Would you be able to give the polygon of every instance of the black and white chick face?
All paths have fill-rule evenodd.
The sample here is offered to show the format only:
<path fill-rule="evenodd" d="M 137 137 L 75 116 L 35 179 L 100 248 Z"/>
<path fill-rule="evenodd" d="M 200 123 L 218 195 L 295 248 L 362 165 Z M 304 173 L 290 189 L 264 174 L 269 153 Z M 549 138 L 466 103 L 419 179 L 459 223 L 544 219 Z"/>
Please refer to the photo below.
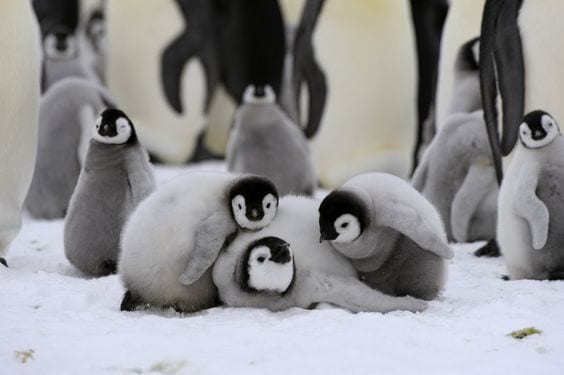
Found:
<path fill-rule="evenodd" d="M 351 242 L 357 239 L 363 232 L 365 223 L 365 209 L 360 199 L 351 193 L 343 191 L 334 191 L 322 201 L 319 210 L 320 242 L 326 240 L 338 243 L 342 243 Z"/>
<path fill-rule="evenodd" d="M 44 36 L 44 45 L 45 57 L 52 60 L 65 60 L 74 58 L 78 56 L 78 45 L 76 39 L 70 31 L 65 28 L 56 28 Z"/>
<path fill-rule="evenodd" d="M 231 205 L 232 214 L 238 226 L 244 229 L 255 231 L 263 228 L 269 225 L 275 217 L 278 207 L 279 196 L 276 188 L 272 182 L 265 177 L 257 176 L 244 176 L 239 179 L 230 190 L 229 198 Z"/>
<path fill-rule="evenodd" d="M 135 132 L 132 124 L 128 117 L 122 111 L 115 109 L 106 109 L 97 119 L 93 134 L 93 139 L 101 143 L 110 144 L 123 144 L 131 142 L 136 139 Z"/>
<path fill-rule="evenodd" d="M 537 110 L 527 114 L 519 128 L 519 137 L 521 142 L 526 148 L 535 149 L 543 147 L 552 142 L 561 133 L 558 125 L 551 115 L 541 110 Z"/>
<path fill-rule="evenodd" d="M 253 291 L 264 292 L 285 293 L 291 285 L 294 278 L 294 267 L 293 256 L 288 243 L 281 239 L 276 237 L 267 237 L 258 240 L 252 243 L 247 250 L 246 259 L 243 265 L 243 282 L 246 288 Z"/>

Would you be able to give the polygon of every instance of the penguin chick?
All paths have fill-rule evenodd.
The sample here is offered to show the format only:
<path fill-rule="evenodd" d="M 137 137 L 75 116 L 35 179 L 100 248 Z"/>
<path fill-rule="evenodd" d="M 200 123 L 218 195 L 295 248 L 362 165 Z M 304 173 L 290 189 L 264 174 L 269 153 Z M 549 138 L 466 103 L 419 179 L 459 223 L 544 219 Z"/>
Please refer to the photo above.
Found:
<path fill-rule="evenodd" d="M 475 37 L 463 44 L 460 48 L 455 61 L 454 72 L 454 81 L 452 95 L 448 107 L 448 114 L 465 113 L 470 113 L 482 109 L 480 86 L 479 67 L 479 51 L 480 41 L 479 37 Z"/>
<path fill-rule="evenodd" d="M 499 195 L 498 228 L 498 242 L 511 279 L 564 279 L 564 252 L 562 245 L 564 238 L 564 201 L 563 197 L 564 183 L 564 139 L 556 122 L 548 112 L 537 110 L 527 114 L 519 127 L 519 142 L 516 147 L 513 157 L 502 182 Z"/>
<path fill-rule="evenodd" d="M 98 118 L 88 150 L 85 163 L 80 175 L 76 188 L 71 198 L 69 208 L 64 227 L 64 237 L 65 255 L 72 264 L 84 273 L 95 276 L 102 276 L 115 272 L 119 253 L 120 235 L 124 224 L 135 207 L 153 191 L 155 185 L 152 168 L 148 160 L 148 155 L 138 141 L 133 124 L 124 112 L 116 109 L 107 109 Z"/>
<path fill-rule="evenodd" d="M 41 86 L 44 94 L 53 84 L 66 77 L 78 77 L 91 80 L 95 77 L 85 69 L 82 62 L 77 39 L 71 31 L 64 26 L 59 25 L 54 27 L 44 36 L 43 43 L 44 56 Z"/>
<path fill-rule="evenodd" d="M 172 306 L 180 311 L 189 312 L 211 307 L 216 303 L 217 291 L 212 281 L 211 268 L 223 246 L 235 232 L 258 230 L 270 224 L 276 214 L 278 205 L 278 193 L 273 183 L 266 178 L 253 175 L 238 175 L 208 172 L 195 172 L 179 176 L 160 188 L 140 205 L 132 215 L 124 230 L 122 238 L 122 252 L 119 264 L 119 273 L 127 290 L 120 309 L 129 311 L 144 303 L 162 306 Z"/>
<path fill-rule="evenodd" d="M 249 86 L 245 91 L 244 98 L 244 103 L 237 111 L 228 144 L 226 158 L 229 171 L 239 173 L 252 173 L 269 177 L 277 187 L 281 195 L 294 194 L 300 194 L 311 195 L 316 187 L 316 176 L 308 144 L 305 135 L 298 125 L 292 122 L 276 103 L 275 94 L 270 86 L 260 87 Z"/>
<path fill-rule="evenodd" d="M 64 217 L 67 210 L 70 198 L 75 187 L 82 167 L 92 132 L 92 125 L 96 120 L 97 114 L 101 113 L 111 102 L 109 95 L 102 87 L 81 78 L 69 77 L 58 82 L 42 97 L 40 102 L 37 156 L 32 181 L 25 202 L 25 207 L 32 216 L 39 219 L 55 219 Z"/>
<path fill-rule="evenodd" d="M 426 151 L 420 164 L 417 168 L 412 179 L 412 186 L 434 205 L 444 222 L 446 228 L 447 236 L 450 241 L 465 242 L 484 240 L 489 241 L 495 237 L 496 226 L 498 186 L 482 110 L 471 113 L 460 113 L 449 116 L 446 123 L 439 131 Z"/>
<path fill-rule="evenodd" d="M 319 243 L 317 236 L 317 213 L 318 201 L 305 197 L 286 196 L 281 199 L 279 209 L 275 219 L 268 227 L 256 232 L 239 234 L 227 248 L 220 255 L 213 268 L 213 280 L 218 289 L 219 297 L 227 306 L 240 307 L 258 307 L 278 311 L 294 307 L 309 308 L 319 303 L 330 303 L 354 312 L 366 311 L 371 312 L 386 312 L 394 310 L 420 311 L 426 308 L 426 302 L 410 297 L 395 297 L 386 295 L 369 287 L 359 280 L 356 272 L 349 261 L 327 243 Z"/>
<path fill-rule="evenodd" d="M 407 295 L 428 300 L 435 298 L 444 285 L 446 269 L 445 259 L 452 259 L 453 253 L 447 242 L 446 235 L 439 215 L 430 203 L 406 182 L 399 178 L 385 173 L 370 173 L 353 177 L 340 188 L 332 192 L 324 199 L 319 207 L 319 227 L 321 234 L 320 240 L 329 240 L 336 250 L 352 260 L 354 265 L 368 285 L 387 294 L 400 296 Z"/>

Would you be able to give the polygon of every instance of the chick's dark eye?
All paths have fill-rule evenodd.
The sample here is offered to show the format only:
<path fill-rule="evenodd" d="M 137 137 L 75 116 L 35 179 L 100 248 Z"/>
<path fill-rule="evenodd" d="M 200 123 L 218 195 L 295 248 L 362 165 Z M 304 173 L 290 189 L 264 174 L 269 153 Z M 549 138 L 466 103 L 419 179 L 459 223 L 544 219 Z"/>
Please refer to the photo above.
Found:
<path fill-rule="evenodd" d="M 350 223 L 344 223 L 339 227 L 343 228 L 347 228 L 349 224 Z"/>
<path fill-rule="evenodd" d="M 267 203 L 266 206 L 267 210 L 268 209 L 271 207 L 271 203 Z"/>
<path fill-rule="evenodd" d="M 263 263 L 265 261 L 265 257 L 258 257 L 257 260 L 259 263 Z"/>
<path fill-rule="evenodd" d="M 242 209 L 242 205 L 240 204 L 238 204 L 238 209 L 241 210 Z"/>

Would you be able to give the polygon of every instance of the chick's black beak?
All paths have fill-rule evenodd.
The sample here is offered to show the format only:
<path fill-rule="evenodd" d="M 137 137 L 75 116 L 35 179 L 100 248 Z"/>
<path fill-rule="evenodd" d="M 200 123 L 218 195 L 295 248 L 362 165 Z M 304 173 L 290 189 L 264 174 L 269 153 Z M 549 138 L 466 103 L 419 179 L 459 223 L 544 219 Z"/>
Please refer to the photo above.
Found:
<path fill-rule="evenodd" d="M 320 238 L 319 241 L 321 243 L 324 241 L 330 241 L 336 239 L 337 236 L 333 234 L 334 235 L 325 232 L 321 232 Z"/>

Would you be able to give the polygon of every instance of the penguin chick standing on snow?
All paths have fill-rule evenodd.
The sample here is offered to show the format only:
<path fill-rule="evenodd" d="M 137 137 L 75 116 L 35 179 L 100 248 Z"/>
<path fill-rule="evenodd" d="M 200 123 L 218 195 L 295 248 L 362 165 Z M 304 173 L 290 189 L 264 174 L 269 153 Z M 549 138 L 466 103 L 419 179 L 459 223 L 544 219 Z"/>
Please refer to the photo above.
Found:
<path fill-rule="evenodd" d="M 319 243 L 317 236 L 317 201 L 304 197 L 286 196 L 281 199 L 278 213 L 271 225 L 257 232 L 240 234 L 221 254 L 213 267 L 213 280 L 217 286 L 220 298 L 226 305 L 237 307 L 259 307 L 277 311 L 295 307 L 310 308 L 318 303 L 330 303 L 354 312 L 385 312 L 396 310 L 421 311 L 428 307 L 426 302 L 410 297 L 399 297 L 389 296 L 371 288 L 359 280 L 356 272 L 348 260 L 336 251 L 327 243 Z"/>
<path fill-rule="evenodd" d="M 177 177 L 159 189 L 141 204 L 128 221 L 122 236 L 122 251 L 119 264 L 119 270 L 123 283 L 127 289 L 121 305 L 121 310 L 131 311 L 141 304 L 146 303 L 162 306 L 171 306 L 180 311 L 189 312 L 214 306 L 218 292 L 212 281 L 211 268 L 225 243 L 239 230 L 258 230 L 270 224 L 276 214 L 278 205 L 278 193 L 273 183 L 261 176 L 205 172 L 194 172 Z"/>
<path fill-rule="evenodd" d="M 481 102 L 479 72 L 479 38 L 474 38 L 460 48 L 455 65 L 454 93 L 450 105 L 451 113 L 426 151 L 412 179 L 412 185 L 435 206 L 445 224 L 448 239 L 463 242 L 483 240 L 492 240 L 495 236 L 495 229 L 498 189 L 492 155 L 481 108 Z"/>
<path fill-rule="evenodd" d="M 446 269 L 445 259 L 452 259 L 453 253 L 447 242 L 446 235 L 440 217 L 431 204 L 406 182 L 397 177 L 382 173 L 371 173 L 353 177 L 340 188 L 329 194 L 322 202 L 319 208 L 319 224 L 321 235 L 320 240 L 329 240 L 335 249 L 352 260 L 361 277 L 368 285 L 387 294 L 400 296 L 407 295 L 428 300 L 435 298 L 444 285 Z"/>
<path fill-rule="evenodd" d="M 148 160 L 148 155 L 138 141 L 133 125 L 129 119 L 122 111 L 115 109 L 107 109 L 101 115 L 96 123 L 95 130 L 87 154 L 85 164 L 81 172 L 78 183 L 70 201 L 69 210 L 65 220 L 64 233 L 65 254 L 68 260 L 81 271 L 94 276 L 102 276 L 115 272 L 119 253 L 120 236 L 123 225 L 137 205 L 153 191 L 155 184 L 151 165 Z"/>
<path fill-rule="evenodd" d="M 57 82 L 41 99 L 40 108 L 37 157 L 32 181 L 24 205 L 31 215 L 40 219 L 55 219 L 64 217 L 67 210 L 70 198 L 76 185 L 92 133 L 92 125 L 96 120 L 96 116 L 112 103 L 110 97 L 103 88 L 82 78 L 70 77 Z"/>
<path fill-rule="evenodd" d="M 244 104 L 240 107 L 235 116 L 234 126 L 229 139 L 226 158 L 229 171 L 239 173 L 251 173 L 266 176 L 272 180 L 277 187 L 281 195 L 294 194 L 300 194 L 311 195 L 316 187 L 316 176 L 307 141 L 299 126 L 292 122 L 276 103 L 275 94 L 270 86 L 260 87 L 249 86 L 245 91 L 244 98 Z"/>
<path fill-rule="evenodd" d="M 498 241 L 511 279 L 564 279 L 564 250 L 562 246 L 564 242 L 564 139 L 555 120 L 546 112 L 538 110 L 528 113 L 519 127 L 519 140 L 514 155 L 502 182 L 499 195 L 498 228 Z"/>

